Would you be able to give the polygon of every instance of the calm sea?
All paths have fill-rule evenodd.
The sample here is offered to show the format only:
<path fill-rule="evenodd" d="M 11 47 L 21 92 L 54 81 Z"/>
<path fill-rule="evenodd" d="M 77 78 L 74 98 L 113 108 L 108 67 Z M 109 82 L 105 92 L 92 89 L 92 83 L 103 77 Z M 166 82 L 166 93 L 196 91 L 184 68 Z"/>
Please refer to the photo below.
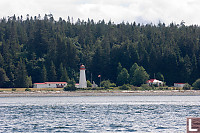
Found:
<path fill-rule="evenodd" d="M 200 117 L 200 96 L 84 96 L 82 97 L 16 97 L 0 98 L 0 132 L 71 132 L 143 132 L 185 132 L 186 126 L 186 117 Z"/>

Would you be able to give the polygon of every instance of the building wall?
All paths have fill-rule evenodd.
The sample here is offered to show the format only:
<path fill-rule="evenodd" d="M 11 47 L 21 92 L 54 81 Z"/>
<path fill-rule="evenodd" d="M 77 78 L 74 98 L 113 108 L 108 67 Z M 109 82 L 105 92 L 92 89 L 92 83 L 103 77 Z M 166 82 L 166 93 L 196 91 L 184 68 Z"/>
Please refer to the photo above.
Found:
<path fill-rule="evenodd" d="M 34 84 L 33 88 L 47 88 L 46 85 L 47 84 Z"/>
<path fill-rule="evenodd" d="M 174 86 L 177 87 L 184 87 L 185 84 L 179 84 L 181 83 L 177 84 L 179 83 L 174 83 Z"/>
<path fill-rule="evenodd" d="M 48 83 L 46 84 L 34 84 L 34 88 L 60 88 L 68 86 L 67 85 L 67 82 L 64 86 L 64 84 L 58 84 L 60 83 L 55 84 L 57 83 L 51 84 L 52 83 Z"/>

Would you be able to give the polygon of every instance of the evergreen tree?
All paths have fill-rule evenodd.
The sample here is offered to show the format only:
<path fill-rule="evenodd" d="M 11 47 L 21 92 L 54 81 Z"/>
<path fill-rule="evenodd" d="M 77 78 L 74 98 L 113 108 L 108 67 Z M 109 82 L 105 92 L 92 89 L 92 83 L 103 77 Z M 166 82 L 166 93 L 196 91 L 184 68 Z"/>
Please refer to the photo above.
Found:
<path fill-rule="evenodd" d="M 164 78 L 163 73 L 162 75 L 159 71 L 156 75 L 156 79 L 160 80 L 164 82 Z"/>
<path fill-rule="evenodd" d="M 32 80 L 31 76 L 26 76 L 26 80 L 25 85 L 26 88 L 32 87 Z"/>
<path fill-rule="evenodd" d="M 41 82 L 46 82 L 47 80 L 47 71 L 45 65 L 43 65 L 41 72 Z"/>
<path fill-rule="evenodd" d="M 60 81 L 64 82 L 68 82 L 69 80 L 69 79 L 66 68 L 64 68 L 63 73 L 61 75 Z"/>
<path fill-rule="evenodd" d="M 128 84 L 129 82 L 129 74 L 126 68 L 123 68 L 119 74 L 118 75 L 117 80 L 117 84 L 120 85 Z"/>
<path fill-rule="evenodd" d="M 51 63 L 49 73 L 48 80 L 53 82 L 57 81 L 57 77 L 55 65 L 54 64 L 52 60 Z"/>
<path fill-rule="evenodd" d="M 149 76 L 143 67 L 142 66 L 138 68 L 137 68 L 134 73 L 131 83 L 132 84 L 136 86 L 140 86 L 146 82 L 149 78 Z"/>
<path fill-rule="evenodd" d="M 4 60 L 2 55 L 1 54 L 0 52 L 0 68 L 4 66 Z"/>
<path fill-rule="evenodd" d="M 116 82 L 119 74 L 122 70 L 122 66 L 118 65 L 119 61 L 127 70 L 130 70 L 130 78 L 131 84 L 134 73 L 130 66 L 134 63 L 136 63 L 144 67 L 147 72 L 151 74 L 159 72 L 165 75 L 165 82 L 171 86 L 175 82 L 187 82 L 191 85 L 200 75 L 200 59 L 199 55 L 200 51 L 199 47 L 200 47 L 199 39 L 200 33 L 200 27 L 196 25 L 185 26 L 184 23 L 179 24 L 171 23 L 167 27 L 165 23 L 156 25 L 149 24 L 143 25 L 135 23 L 123 23 L 115 24 L 110 21 L 107 23 L 103 20 L 95 23 L 93 20 L 81 21 L 80 19 L 76 22 L 72 23 L 72 19 L 65 20 L 61 18 L 57 21 L 55 21 L 52 14 L 46 14 L 43 18 L 39 15 L 34 17 L 27 15 L 26 17 L 20 16 L 12 16 L 7 19 L 3 17 L 0 22 L 0 67 L 4 69 L 7 76 L 10 80 L 7 85 L 13 88 L 15 83 L 18 87 L 22 85 L 22 81 L 17 78 L 21 75 L 19 71 L 24 69 L 19 69 L 18 64 L 20 57 L 25 64 L 26 72 L 22 72 L 27 76 L 31 76 L 33 82 L 41 82 L 49 80 L 52 81 L 60 80 L 65 67 L 68 69 L 68 77 L 77 80 L 78 66 L 81 63 L 87 64 L 87 72 L 93 73 L 93 75 L 104 75 L 102 80 L 108 79 L 113 82 Z M 42 64 L 45 64 L 47 70 L 44 70 Z M 60 67 L 62 61 L 63 71 Z M 96 81 L 98 76 L 93 76 Z M 67 79 L 67 76 L 63 79 L 62 80 Z"/>
<path fill-rule="evenodd" d="M 23 60 L 21 58 L 20 61 L 18 63 L 17 67 L 15 71 L 16 72 L 15 77 L 15 87 L 23 87 L 21 88 L 26 87 L 27 87 L 28 83 L 26 82 L 28 82 L 27 77 L 28 76 L 27 73 L 25 62 L 21 61 Z"/>
<path fill-rule="evenodd" d="M 139 67 L 137 63 L 134 63 L 130 69 L 130 78 L 133 78 L 136 68 L 137 70 Z"/>
<path fill-rule="evenodd" d="M 119 74 L 122 70 L 123 69 L 121 63 L 119 61 L 117 69 L 117 74 Z"/>
<path fill-rule="evenodd" d="M 0 68 L 0 87 L 5 87 L 6 84 L 9 80 L 4 69 L 2 68 Z"/>
<path fill-rule="evenodd" d="M 64 71 L 62 62 L 59 67 L 57 76 L 59 80 L 60 82 L 61 80 L 61 78 Z"/>

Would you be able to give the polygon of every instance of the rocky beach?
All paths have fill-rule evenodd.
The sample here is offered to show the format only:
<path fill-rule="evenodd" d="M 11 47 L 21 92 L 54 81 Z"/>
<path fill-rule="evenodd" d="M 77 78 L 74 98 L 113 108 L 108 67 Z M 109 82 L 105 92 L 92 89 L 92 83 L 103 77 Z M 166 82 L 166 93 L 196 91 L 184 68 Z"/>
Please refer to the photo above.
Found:
<path fill-rule="evenodd" d="M 158 90 L 154 91 L 150 90 L 152 91 L 44 91 L 26 92 L 0 92 L 0 97 L 64 97 L 89 96 L 198 96 L 200 95 L 200 91 L 198 90 L 168 90 L 162 91 Z"/>

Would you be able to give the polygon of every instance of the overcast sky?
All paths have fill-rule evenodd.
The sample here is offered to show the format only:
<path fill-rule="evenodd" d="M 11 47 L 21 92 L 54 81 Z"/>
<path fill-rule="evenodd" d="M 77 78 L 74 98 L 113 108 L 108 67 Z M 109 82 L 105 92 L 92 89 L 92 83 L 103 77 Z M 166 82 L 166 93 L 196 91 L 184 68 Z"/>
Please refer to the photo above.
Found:
<path fill-rule="evenodd" d="M 96 22 L 103 19 L 107 22 L 110 20 L 115 23 L 119 23 L 123 21 L 127 22 L 134 22 L 146 24 L 147 23 L 152 23 L 156 24 L 160 21 L 168 24 L 172 22 L 179 24 L 183 20 L 186 25 L 196 24 L 200 25 L 200 0 L 0 0 L 0 18 L 14 15 L 15 13 L 17 17 L 22 15 L 25 17 L 27 13 L 33 16 L 38 16 L 38 13 L 42 15 L 52 13 L 55 19 L 61 17 L 66 20 L 68 16 L 73 17 L 75 22 L 78 18 L 86 20 L 89 18 L 94 19 Z"/>

